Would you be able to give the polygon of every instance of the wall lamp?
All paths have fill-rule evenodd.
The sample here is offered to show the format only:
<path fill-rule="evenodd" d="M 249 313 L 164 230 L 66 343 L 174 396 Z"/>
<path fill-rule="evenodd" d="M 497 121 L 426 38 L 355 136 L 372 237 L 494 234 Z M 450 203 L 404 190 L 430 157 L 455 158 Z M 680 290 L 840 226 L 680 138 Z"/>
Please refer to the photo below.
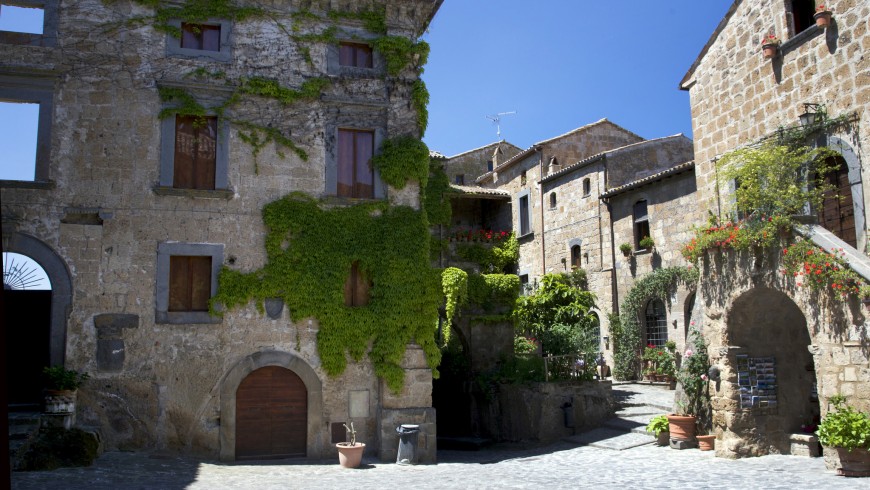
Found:
<path fill-rule="evenodd" d="M 823 104 L 809 103 L 804 103 L 804 113 L 798 116 L 801 126 L 807 127 L 824 120 L 826 113 L 825 107 Z"/>

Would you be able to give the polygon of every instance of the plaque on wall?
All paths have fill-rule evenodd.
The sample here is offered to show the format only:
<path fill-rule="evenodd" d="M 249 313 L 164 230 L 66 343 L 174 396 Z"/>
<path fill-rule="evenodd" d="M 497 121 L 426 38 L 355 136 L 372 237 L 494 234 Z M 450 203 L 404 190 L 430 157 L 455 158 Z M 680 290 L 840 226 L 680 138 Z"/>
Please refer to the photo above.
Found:
<path fill-rule="evenodd" d="M 777 412 L 775 357 L 764 357 L 752 358 L 745 354 L 736 356 L 738 379 L 738 384 L 740 396 L 740 409 L 759 414 L 772 414 Z"/>

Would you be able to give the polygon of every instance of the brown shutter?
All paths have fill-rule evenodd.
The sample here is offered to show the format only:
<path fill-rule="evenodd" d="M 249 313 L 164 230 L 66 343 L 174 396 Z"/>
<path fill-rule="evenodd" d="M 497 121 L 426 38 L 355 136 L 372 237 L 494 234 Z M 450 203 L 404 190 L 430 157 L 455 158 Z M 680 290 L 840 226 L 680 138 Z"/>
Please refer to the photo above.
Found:
<path fill-rule="evenodd" d="M 208 256 L 170 256 L 169 298 L 168 311 L 208 311 L 208 301 L 211 296 L 211 264 L 212 258 Z"/>
<path fill-rule="evenodd" d="M 220 26 L 200 26 L 202 34 L 202 49 L 210 51 L 220 51 L 220 36 L 221 30 Z"/>
<path fill-rule="evenodd" d="M 194 180 L 194 164 L 196 152 L 196 131 L 194 127 L 194 118 L 190 116 L 176 115 L 175 134 L 175 144 L 173 178 L 173 187 L 178 188 L 192 188 Z"/>
<path fill-rule="evenodd" d="M 191 291 L 190 311 L 207 311 L 209 298 L 211 297 L 211 267 L 212 258 L 209 256 L 197 256 L 195 257 L 189 257 L 190 265 L 191 277 L 190 281 Z"/>
<path fill-rule="evenodd" d="M 168 311 L 189 311 L 190 307 L 189 299 L 190 285 L 189 280 L 190 276 L 189 269 L 189 263 L 186 256 L 170 256 L 169 302 Z"/>
<path fill-rule="evenodd" d="M 353 300 L 354 306 L 366 306 L 369 301 L 369 292 L 370 284 L 365 274 L 359 268 L 358 263 L 354 264 L 355 275 L 354 296 Z"/>
<path fill-rule="evenodd" d="M 215 175 L 217 140 L 217 117 L 207 117 L 199 120 L 195 131 L 196 145 L 193 181 L 192 188 L 212 190 L 215 188 Z"/>
<path fill-rule="evenodd" d="M 343 197 L 353 197 L 353 186 L 354 178 L 353 174 L 354 168 L 354 132 L 347 130 L 338 130 L 337 186 L 337 195 Z"/>
<path fill-rule="evenodd" d="M 356 280 L 356 261 L 352 266 L 349 274 L 344 284 L 344 300 L 345 306 L 349 307 L 354 306 L 354 297 L 353 293 Z"/>
<path fill-rule="evenodd" d="M 354 66 L 354 49 L 352 45 L 348 44 L 341 44 L 340 47 L 339 58 L 339 62 L 341 66 Z"/>
<path fill-rule="evenodd" d="M 355 180 L 355 197 L 362 198 L 374 198 L 374 181 L 373 170 L 371 162 L 374 149 L 374 136 L 372 132 L 356 132 L 355 135 Z"/>

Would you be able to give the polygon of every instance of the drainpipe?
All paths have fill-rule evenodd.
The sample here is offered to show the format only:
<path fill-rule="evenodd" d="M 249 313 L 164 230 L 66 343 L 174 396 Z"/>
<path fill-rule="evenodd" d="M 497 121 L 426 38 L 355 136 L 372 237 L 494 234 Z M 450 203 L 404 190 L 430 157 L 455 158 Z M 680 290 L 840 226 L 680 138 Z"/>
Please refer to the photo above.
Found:
<path fill-rule="evenodd" d="M 611 277 L 612 299 L 612 309 L 615 314 L 619 315 L 619 299 L 616 269 L 615 238 L 612 204 L 609 198 L 602 199 L 608 210 L 611 247 Z M 607 190 L 608 174 L 608 169 L 606 155 L 603 159 L 604 189 Z"/>
<path fill-rule="evenodd" d="M 541 234 L 541 243 L 542 277 L 546 272 L 545 240 L 545 228 L 544 217 L 545 213 L 544 209 L 543 180 L 544 176 L 543 172 L 544 168 L 543 166 L 544 156 L 541 150 L 541 147 L 537 147 L 536 151 L 539 155 L 539 164 L 540 178 L 538 182 L 540 198 Z"/>

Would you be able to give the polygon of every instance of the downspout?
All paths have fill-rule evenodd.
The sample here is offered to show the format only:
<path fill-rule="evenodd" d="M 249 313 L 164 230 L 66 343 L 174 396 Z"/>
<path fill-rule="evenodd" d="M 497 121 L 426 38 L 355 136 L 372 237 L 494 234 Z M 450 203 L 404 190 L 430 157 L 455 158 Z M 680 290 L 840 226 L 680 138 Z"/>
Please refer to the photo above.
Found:
<path fill-rule="evenodd" d="M 602 199 L 607 207 L 609 220 L 611 251 L 611 279 L 612 309 L 614 314 L 619 315 L 619 297 L 616 271 L 615 238 L 612 204 L 609 198 Z M 608 179 L 608 169 L 606 156 L 602 157 L 603 162 L 604 186 L 606 192 Z"/>
<path fill-rule="evenodd" d="M 544 208 L 544 204 L 543 185 L 542 181 L 544 177 L 543 170 L 543 163 L 544 157 L 540 147 L 536 147 L 536 151 L 539 155 L 539 172 L 540 178 L 538 182 L 539 186 L 540 202 L 540 212 L 541 220 L 540 218 L 541 228 L 541 258 L 542 268 L 541 275 L 546 275 L 545 237 L 545 228 L 544 217 L 545 213 Z"/>

